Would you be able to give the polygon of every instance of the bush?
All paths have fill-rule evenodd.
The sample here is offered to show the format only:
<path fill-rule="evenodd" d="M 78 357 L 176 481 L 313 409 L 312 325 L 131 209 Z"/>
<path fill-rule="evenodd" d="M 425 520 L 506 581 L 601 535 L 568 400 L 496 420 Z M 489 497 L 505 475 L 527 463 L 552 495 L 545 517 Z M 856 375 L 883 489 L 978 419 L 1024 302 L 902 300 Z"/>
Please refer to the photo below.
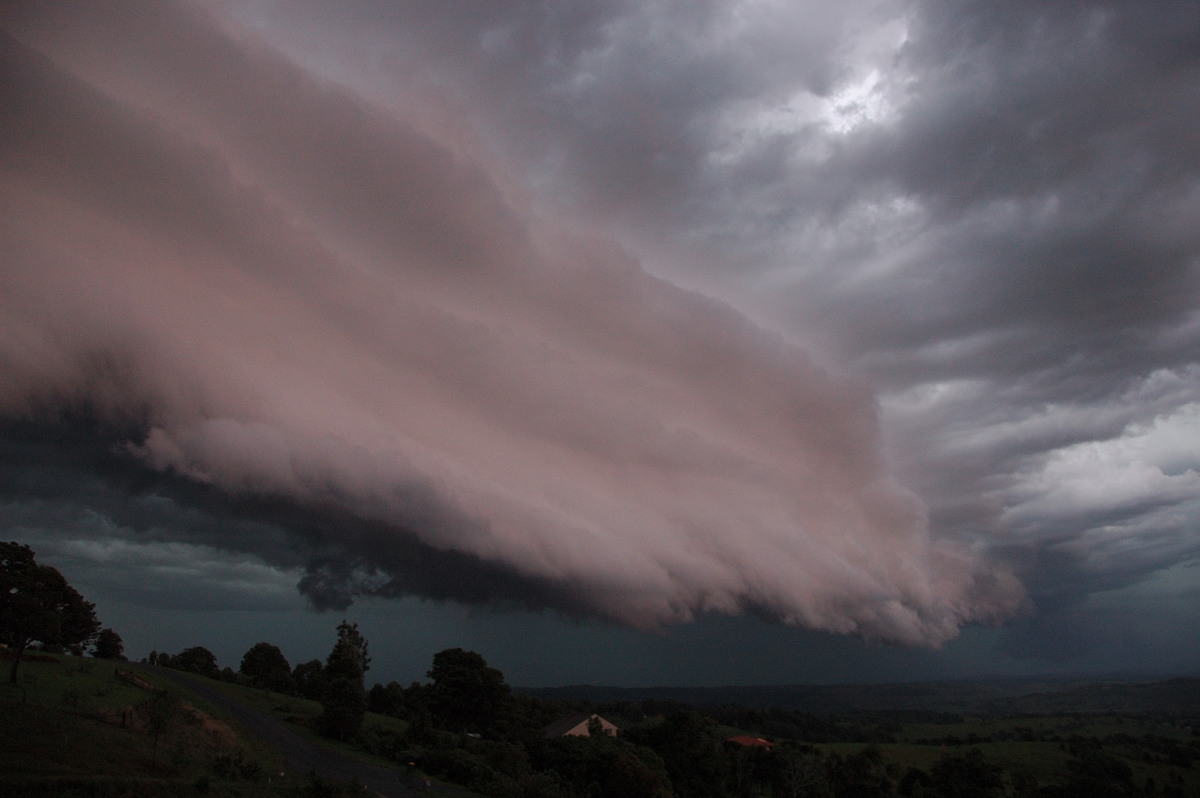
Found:
<path fill-rule="evenodd" d="M 218 776 L 228 779 L 243 779 L 249 781 L 257 781 L 263 776 L 263 768 L 257 760 L 247 758 L 244 751 L 238 747 L 232 754 L 220 754 L 213 760 L 213 770 Z"/>
<path fill-rule="evenodd" d="M 480 759 L 461 749 L 444 749 L 427 752 L 419 761 L 420 768 L 428 773 L 439 776 L 472 789 L 482 789 L 497 780 L 498 775 Z"/>
<path fill-rule="evenodd" d="M 298 798 L 368 798 L 374 794 L 356 781 L 347 785 L 339 784 L 323 779 L 311 770 L 304 785 L 298 789 L 297 794 Z"/>

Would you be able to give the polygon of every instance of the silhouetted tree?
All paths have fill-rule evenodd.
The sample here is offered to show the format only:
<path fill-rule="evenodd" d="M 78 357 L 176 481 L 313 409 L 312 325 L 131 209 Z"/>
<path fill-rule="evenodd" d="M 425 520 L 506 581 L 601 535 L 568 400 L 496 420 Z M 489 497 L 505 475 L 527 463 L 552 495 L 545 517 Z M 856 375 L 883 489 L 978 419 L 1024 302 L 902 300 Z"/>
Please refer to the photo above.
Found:
<path fill-rule="evenodd" d="M 670 712 L 660 724 L 622 732 L 626 740 L 650 748 L 660 756 L 676 795 L 686 798 L 722 797 L 733 772 L 733 763 L 716 722 L 691 710 Z"/>
<path fill-rule="evenodd" d="M 876 745 L 871 745 L 855 753 L 844 756 L 835 753 L 830 755 L 826 763 L 833 793 L 838 798 L 873 798 L 877 796 L 893 794 L 893 786 L 887 772 L 881 750 Z"/>
<path fill-rule="evenodd" d="M 1059 787 L 1059 794 L 1065 798 L 1119 798 L 1136 794 L 1132 778 L 1132 769 L 1120 758 L 1092 742 L 1072 743 L 1069 747 L 1072 758 L 1068 764 L 1070 778 Z"/>
<path fill-rule="evenodd" d="M 326 685 L 322 699 L 322 712 L 318 719 L 318 726 L 324 734 L 344 741 L 355 737 L 360 733 L 366 708 L 366 693 L 364 687 L 364 676 L 369 667 L 368 643 L 360 632 L 357 623 L 351 624 L 344 620 L 337 628 L 338 638 L 327 660 L 324 670 Z"/>
<path fill-rule="evenodd" d="M 36 564 L 32 549 L 26 545 L 10 542 L 0 544 L 0 639 L 7 644 L 13 657 L 9 678 L 9 682 L 16 682 L 20 658 L 31 643 L 38 642 L 51 646 L 60 646 L 81 654 L 85 645 L 96 636 L 99 626 L 92 603 L 85 600 L 55 568 Z"/>
<path fill-rule="evenodd" d="M 319 660 L 315 659 L 307 662 L 297 664 L 292 673 L 297 694 L 305 698 L 313 700 L 320 700 L 324 693 L 327 683 L 325 676 L 323 663 Z"/>
<path fill-rule="evenodd" d="M 405 690 L 399 683 L 393 680 L 386 685 L 378 684 L 373 685 L 368 695 L 368 711 L 395 717 L 402 717 L 404 713 L 405 695 Z"/>
<path fill-rule="evenodd" d="M 963 753 L 944 756 L 934 765 L 930 771 L 932 786 L 931 794 L 939 798 L 986 798 L 1003 794 L 1004 785 L 1002 768 L 988 761 L 983 753 L 977 748 L 973 748 Z"/>
<path fill-rule="evenodd" d="M 105 628 L 100 631 L 94 646 L 93 654 L 95 658 L 101 659 L 124 660 L 123 647 L 123 642 L 120 636 L 111 628 Z"/>
<path fill-rule="evenodd" d="M 433 716 L 448 728 L 457 731 L 478 730 L 493 724 L 502 713 L 510 696 L 510 690 L 499 670 L 489 666 L 480 654 L 454 647 L 435 654 L 432 667 L 426 674 L 433 682 L 428 693 L 428 704 Z"/>
<path fill-rule="evenodd" d="M 215 656 L 211 651 L 204 647 L 196 646 L 181 651 L 179 655 L 171 658 L 170 667 L 214 678 L 219 677 L 219 670 Z"/>
<path fill-rule="evenodd" d="M 290 665 L 279 648 L 269 643 L 259 642 L 250 648 L 243 657 L 240 666 L 240 672 L 249 678 L 254 685 L 279 692 L 290 692 L 294 690 L 295 684 Z"/>
<path fill-rule="evenodd" d="M 820 753 L 811 746 L 783 746 L 774 754 L 777 767 L 776 778 L 781 790 L 781 795 L 790 798 L 823 798 L 832 795 L 828 774 Z"/>
<path fill-rule="evenodd" d="M 599 798 L 671 798 L 673 792 L 661 758 L 651 750 L 612 738 L 607 735 L 592 737 L 563 737 L 547 742 L 542 751 L 539 765 L 543 770 L 555 774 L 573 788 L 570 792 L 563 790 L 557 794 L 571 794 Z"/>
<path fill-rule="evenodd" d="M 897 790 L 903 798 L 917 798 L 931 794 L 933 787 L 932 777 L 926 771 L 910 766 L 899 782 Z M 1030 794 L 1036 789 L 1036 785 L 1030 790 Z"/>

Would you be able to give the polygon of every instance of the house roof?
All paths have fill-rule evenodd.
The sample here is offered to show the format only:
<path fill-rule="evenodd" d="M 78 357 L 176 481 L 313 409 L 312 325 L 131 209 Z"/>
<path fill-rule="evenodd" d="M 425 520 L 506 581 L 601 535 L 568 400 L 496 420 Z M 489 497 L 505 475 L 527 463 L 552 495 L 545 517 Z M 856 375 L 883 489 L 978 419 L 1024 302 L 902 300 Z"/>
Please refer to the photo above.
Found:
<path fill-rule="evenodd" d="M 740 735 L 727 738 L 727 741 L 746 747 L 755 747 L 772 748 L 774 744 L 767 740 L 762 738 L 754 737 L 747 735 Z"/>
<path fill-rule="evenodd" d="M 585 724 L 594 717 L 599 719 L 610 725 L 612 724 L 594 713 L 580 712 L 565 717 L 547 726 L 543 730 L 543 737 L 548 738 L 560 737 L 581 724 Z"/>

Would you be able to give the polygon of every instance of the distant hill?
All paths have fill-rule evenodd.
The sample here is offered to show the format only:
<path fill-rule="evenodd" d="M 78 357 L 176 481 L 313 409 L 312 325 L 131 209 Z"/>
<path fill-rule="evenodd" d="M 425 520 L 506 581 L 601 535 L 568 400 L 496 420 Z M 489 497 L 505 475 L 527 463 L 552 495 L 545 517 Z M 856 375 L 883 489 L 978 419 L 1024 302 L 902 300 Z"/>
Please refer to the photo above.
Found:
<path fill-rule="evenodd" d="M 1200 714 L 1200 679 L 1181 678 L 1151 682 L 1076 680 L 1002 680 L 843 685 L 732 686 L 697 688 L 665 687 L 633 688 L 581 685 L 550 688 L 522 688 L 517 691 L 546 700 L 585 700 L 593 703 L 658 700 L 674 701 L 697 707 L 732 704 L 759 709 L 783 709 L 822 715 L 887 711 L 919 711 L 987 715 L 1117 713 Z"/>

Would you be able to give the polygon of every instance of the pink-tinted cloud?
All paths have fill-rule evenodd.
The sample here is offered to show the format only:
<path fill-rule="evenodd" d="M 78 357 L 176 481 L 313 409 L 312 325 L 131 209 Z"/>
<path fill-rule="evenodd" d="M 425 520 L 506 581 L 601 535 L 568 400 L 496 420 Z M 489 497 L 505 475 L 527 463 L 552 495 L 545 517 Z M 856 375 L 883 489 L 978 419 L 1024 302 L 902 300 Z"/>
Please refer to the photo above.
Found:
<path fill-rule="evenodd" d="M 126 442 L 145 462 L 238 495 L 278 497 L 414 534 L 427 549 L 460 553 L 570 593 L 591 614 L 647 628 L 708 613 L 759 611 L 799 625 L 914 644 L 939 644 L 965 623 L 1001 619 L 1022 600 L 1018 582 L 966 549 L 930 539 L 921 504 L 886 473 L 873 397 L 862 386 L 820 369 L 793 345 L 752 325 L 729 307 L 649 275 L 604 232 L 578 230 L 523 203 L 515 181 L 484 152 L 447 134 L 445 108 L 433 123 L 420 105 L 382 108 L 304 71 L 244 33 L 225 30 L 204 12 L 164 5 L 84 3 L 18 7 L 8 14 L 3 68 L 0 304 L 0 413 L 13 418 L 84 405 L 105 418 L 142 420 L 144 433 Z"/>

